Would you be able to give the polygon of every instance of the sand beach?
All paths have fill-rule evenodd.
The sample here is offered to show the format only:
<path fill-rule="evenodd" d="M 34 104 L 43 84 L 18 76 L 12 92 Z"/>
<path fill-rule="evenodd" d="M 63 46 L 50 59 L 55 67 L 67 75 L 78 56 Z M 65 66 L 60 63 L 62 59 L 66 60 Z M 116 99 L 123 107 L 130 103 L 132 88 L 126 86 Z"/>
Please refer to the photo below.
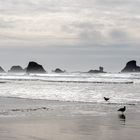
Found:
<path fill-rule="evenodd" d="M 0 136 L 1 140 L 94 140 L 92 139 L 99 140 L 138 140 L 140 136 L 140 105 L 126 105 L 127 109 L 124 115 L 116 111 L 118 108 L 123 106 L 122 104 L 118 105 L 105 103 L 103 104 L 86 103 L 80 102 L 62 102 L 58 101 L 36 100 L 28 99 L 12 98 L 8 98 L 0 97 Z"/>

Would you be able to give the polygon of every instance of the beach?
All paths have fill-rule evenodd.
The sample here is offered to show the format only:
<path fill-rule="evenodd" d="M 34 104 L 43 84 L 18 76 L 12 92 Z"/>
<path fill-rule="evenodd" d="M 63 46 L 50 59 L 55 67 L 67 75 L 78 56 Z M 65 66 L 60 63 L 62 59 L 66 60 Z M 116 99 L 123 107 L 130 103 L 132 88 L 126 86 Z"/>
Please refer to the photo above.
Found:
<path fill-rule="evenodd" d="M 98 74 L 69 73 L 67 74 L 57 74 L 35 75 L 10 75 L 8 74 L 0 76 L 0 140 L 94 140 L 138 140 L 140 136 L 140 95 L 139 97 L 140 89 L 140 83 L 139 74 Z M 123 114 L 117 110 L 123 107 L 126 106 L 126 110 Z M 111 99 L 105 102 L 104 97 L 110 98 Z"/>
<path fill-rule="evenodd" d="M 92 139 L 101 140 L 116 140 L 120 139 L 121 140 L 138 140 L 140 136 L 140 105 L 126 105 L 127 109 L 123 115 L 117 111 L 118 108 L 123 106 L 123 105 L 105 103 L 99 104 L 80 102 L 68 102 L 56 101 L 38 100 L 26 99 L 14 98 L 10 98 L 0 97 L 0 136 L 1 140 L 94 140 Z"/>
<path fill-rule="evenodd" d="M 140 38 L 140 0 L 47 0 L 0 0 L 0 140 L 140 140 Z"/>

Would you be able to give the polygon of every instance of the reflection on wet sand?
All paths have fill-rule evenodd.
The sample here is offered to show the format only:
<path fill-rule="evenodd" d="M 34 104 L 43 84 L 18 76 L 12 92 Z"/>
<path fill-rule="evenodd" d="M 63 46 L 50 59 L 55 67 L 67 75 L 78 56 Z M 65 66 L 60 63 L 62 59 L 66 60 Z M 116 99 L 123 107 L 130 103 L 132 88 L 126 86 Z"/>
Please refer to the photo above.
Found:
<path fill-rule="evenodd" d="M 119 114 L 118 117 L 122 125 L 125 125 L 126 117 L 124 114 Z"/>

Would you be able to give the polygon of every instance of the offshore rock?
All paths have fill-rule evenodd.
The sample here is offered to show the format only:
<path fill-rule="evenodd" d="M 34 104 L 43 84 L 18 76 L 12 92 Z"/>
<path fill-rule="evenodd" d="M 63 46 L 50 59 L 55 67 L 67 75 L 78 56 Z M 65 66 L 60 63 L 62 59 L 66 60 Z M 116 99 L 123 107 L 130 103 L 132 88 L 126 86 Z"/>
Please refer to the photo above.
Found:
<path fill-rule="evenodd" d="M 26 69 L 27 74 L 28 73 L 46 73 L 46 72 L 42 65 L 39 64 L 35 62 L 31 61 L 31 63 L 30 61 Z"/>
<path fill-rule="evenodd" d="M 138 66 L 137 65 L 135 60 L 130 60 L 132 61 L 127 62 L 126 67 L 125 65 L 124 70 L 123 68 L 121 72 L 140 72 L 140 67 Z"/>
<path fill-rule="evenodd" d="M 103 67 L 99 67 L 99 70 L 89 70 L 88 73 L 105 73 L 107 72 L 104 72 L 104 68 Z"/>
<path fill-rule="evenodd" d="M 20 73 L 25 72 L 23 68 L 20 66 L 12 66 L 10 70 L 7 72 L 14 73 Z"/>
<path fill-rule="evenodd" d="M 66 71 L 64 70 L 59 69 L 61 68 L 56 68 L 53 72 L 58 73 L 64 73 Z"/>
<path fill-rule="evenodd" d="M 0 65 L 0 73 L 5 73 L 5 71 Z"/>

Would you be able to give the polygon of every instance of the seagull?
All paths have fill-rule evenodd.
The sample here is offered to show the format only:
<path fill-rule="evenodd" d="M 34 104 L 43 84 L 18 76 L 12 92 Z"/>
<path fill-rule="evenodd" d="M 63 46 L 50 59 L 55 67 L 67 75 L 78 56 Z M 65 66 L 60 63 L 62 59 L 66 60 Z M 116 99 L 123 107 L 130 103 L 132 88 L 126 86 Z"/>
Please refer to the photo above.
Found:
<path fill-rule="evenodd" d="M 126 109 L 125 105 L 123 108 L 118 109 L 118 111 L 122 112 L 123 113 Z"/>
<path fill-rule="evenodd" d="M 111 98 L 104 97 L 104 100 L 107 101 Z"/>

